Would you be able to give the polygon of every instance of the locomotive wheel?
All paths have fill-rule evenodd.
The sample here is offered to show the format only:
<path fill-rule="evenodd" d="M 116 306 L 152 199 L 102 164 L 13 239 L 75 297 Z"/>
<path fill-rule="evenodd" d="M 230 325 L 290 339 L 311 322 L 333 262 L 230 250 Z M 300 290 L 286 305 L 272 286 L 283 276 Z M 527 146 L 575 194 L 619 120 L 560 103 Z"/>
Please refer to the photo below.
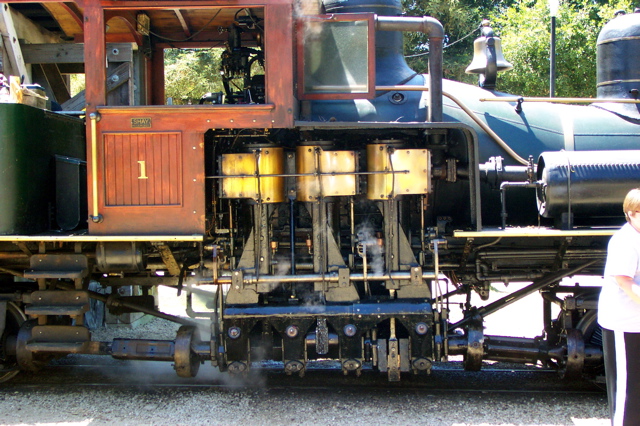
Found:
<path fill-rule="evenodd" d="M 566 333 L 567 356 L 562 369 L 560 370 L 560 374 L 563 379 L 576 379 L 581 377 L 584 366 L 585 348 L 584 338 L 582 332 L 576 329 L 568 329 Z"/>
<path fill-rule="evenodd" d="M 15 354 L 16 339 L 21 326 L 27 319 L 26 315 L 22 312 L 18 306 L 9 301 L 6 306 L 6 320 L 4 332 L 0 337 L 0 383 L 7 381 L 16 376 L 20 371 Z"/>
<path fill-rule="evenodd" d="M 596 361 L 599 358 L 591 359 L 587 356 L 587 344 L 591 347 L 590 352 L 593 352 L 594 348 L 599 348 L 602 352 L 602 332 L 597 320 L 597 310 L 590 310 L 579 320 L 574 329 L 566 330 L 566 345 L 567 353 L 565 359 L 557 364 L 558 372 L 561 378 L 566 379 L 573 379 L 580 378 L 584 375 L 593 378 L 604 373 L 604 363 Z"/>
<path fill-rule="evenodd" d="M 469 325 L 467 332 L 468 339 L 467 346 L 467 351 L 464 357 L 463 364 L 465 371 L 480 371 L 482 366 L 482 361 L 484 353 L 484 336 L 482 323 L 478 324 L 474 323 Z"/>
<path fill-rule="evenodd" d="M 200 363 L 200 358 L 191 348 L 199 341 L 198 334 L 196 327 L 190 326 L 183 326 L 179 328 L 175 341 L 174 368 L 178 376 L 190 378 L 191 377 L 195 377 L 199 369 Z"/>
<path fill-rule="evenodd" d="M 38 371 L 48 363 L 52 359 L 52 355 L 35 354 L 26 347 L 28 342 L 32 339 L 33 328 L 38 325 L 37 320 L 32 319 L 24 322 L 21 326 L 17 336 L 16 349 L 16 358 L 18 366 L 22 370 L 34 372 Z"/>
<path fill-rule="evenodd" d="M 582 333 L 585 346 L 590 346 L 592 351 L 594 348 L 598 348 L 602 354 L 603 349 L 602 334 L 602 330 L 600 326 L 597 322 L 597 310 L 594 309 L 587 312 L 576 325 L 576 329 Z M 600 362 L 592 360 L 591 361 L 588 356 L 585 359 L 585 365 L 583 373 L 590 377 L 594 377 L 600 375 L 604 375 L 604 361 Z"/>

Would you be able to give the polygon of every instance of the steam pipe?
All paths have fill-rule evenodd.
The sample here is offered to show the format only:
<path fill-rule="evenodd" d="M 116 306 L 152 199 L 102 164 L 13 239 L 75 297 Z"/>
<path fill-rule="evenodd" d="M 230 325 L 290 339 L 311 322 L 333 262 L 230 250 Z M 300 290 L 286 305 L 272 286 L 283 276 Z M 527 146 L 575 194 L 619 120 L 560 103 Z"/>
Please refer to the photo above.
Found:
<path fill-rule="evenodd" d="M 428 36 L 429 45 L 428 66 L 428 71 L 430 79 L 429 90 L 429 99 L 428 122 L 441 122 L 443 119 L 443 101 L 442 84 L 443 50 L 444 29 L 441 23 L 433 17 L 417 17 L 379 16 L 375 15 L 376 30 L 385 31 L 422 32 Z"/>
<path fill-rule="evenodd" d="M 446 96 L 454 102 L 481 128 L 495 141 L 514 159 L 518 162 L 524 165 L 528 165 L 530 163 L 520 156 L 504 141 L 486 124 L 479 119 L 475 113 L 471 110 L 461 101 L 457 98 L 451 94 L 445 93 Z"/>
<path fill-rule="evenodd" d="M 244 284 L 250 285 L 253 284 L 279 283 L 306 283 L 322 281 L 327 282 L 339 282 L 339 277 L 338 273 L 330 272 L 332 273 L 318 274 L 292 275 L 282 275 L 278 276 L 260 275 L 259 277 L 255 275 L 244 275 Z M 407 281 L 411 279 L 411 273 L 407 271 L 401 271 L 397 272 L 377 274 L 366 273 L 366 279 L 372 281 L 401 280 Z M 232 280 L 230 276 L 221 276 L 217 281 L 212 283 L 218 285 L 231 284 Z M 349 277 L 353 281 L 361 281 L 365 279 L 364 273 L 349 274 Z M 423 279 L 436 279 L 436 273 L 424 271 L 421 277 Z M 199 285 L 206 284 L 212 284 L 209 278 L 199 280 Z"/>
<path fill-rule="evenodd" d="M 295 274 L 296 268 L 295 243 L 295 232 L 296 228 L 295 219 L 295 211 L 294 198 L 290 198 L 290 221 L 289 225 L 290 237 L 290 258 L 291 268 L 292 274 Z"/>
<path fill-rule="evenodd" d="M 442 96 L 446 96 L 455 103 L 481 128 L 502 148 L 514 159 L 518 162 L 528 167 L 529 162 L 520 156 L 499 136 L 486 124 L 468 107 L 459 99 L 452 94 L 447 92 L 442 92 Z M 406 86 L 398 85 L 396 86 L 376 86 L 376 91 L 429 91 L 422 86 Z M 442 104 L 440 104 L 441 112 L 442 114 Z M 440 97 L 440 102 L 442 101 L 442 97 Z M 429 95 L 432 97 L 433 93 Z M 438 84 L 441 84 L 440 80 Z"/>

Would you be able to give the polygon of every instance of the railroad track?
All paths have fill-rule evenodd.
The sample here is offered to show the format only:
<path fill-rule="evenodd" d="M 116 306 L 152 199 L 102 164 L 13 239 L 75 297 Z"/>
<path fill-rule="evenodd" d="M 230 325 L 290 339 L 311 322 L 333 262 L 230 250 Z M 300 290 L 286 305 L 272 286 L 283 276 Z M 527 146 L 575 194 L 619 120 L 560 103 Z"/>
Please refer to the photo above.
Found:
<path fill-rule="evenodd" d="M 98 363 L 90 357 L 78 356 L 63 360 L 46 367 L 38 373 L 22 373 L 9 382 L 0 385 L 0 390 L 54 389 L 66 386 L 92 388 L 186 389 L 265 389 L 269 391 L 284 391 L 288 390 L 305 391 L 366 390 L 438 393 L 460 392 L 473 393 L 554 394 L 603 394 L 604 386 L 589 380 L 563 381 L 554 370 L 519 366 L 491 366 L 480 372 L 467 372 L 449 364 L 435 365 L 432 374 L 423 376 L 403 375 L 401 382 L 393 383 L 388 382 L 386 376 L 365 368 L 361 377 L 344 376 L 338 368 L 330 363 L 312 365 L 303 378 L 284 375 L 281 365 L 271 364 L 258 366 L 245 376 L 219 372 L 214 367 L 203 365 L 197 378 L 190 379 L 178 378 L 169 363 L 110 360 L 106 363 Z"/>

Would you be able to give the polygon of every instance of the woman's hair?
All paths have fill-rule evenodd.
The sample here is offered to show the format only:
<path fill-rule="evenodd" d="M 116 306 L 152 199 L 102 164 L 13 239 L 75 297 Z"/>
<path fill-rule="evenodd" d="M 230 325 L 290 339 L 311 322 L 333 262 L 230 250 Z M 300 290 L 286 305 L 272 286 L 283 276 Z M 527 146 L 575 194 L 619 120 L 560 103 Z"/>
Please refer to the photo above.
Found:
<path fill-rule="evenodd" d="M 626 220 L 629 221 L 628 214 L 629 211 L 635 212 L 636 211 L 640 211 L 640 188 L 636 188 L 629 191 L 624 200 L 623 205 L 623 209 Z"/>

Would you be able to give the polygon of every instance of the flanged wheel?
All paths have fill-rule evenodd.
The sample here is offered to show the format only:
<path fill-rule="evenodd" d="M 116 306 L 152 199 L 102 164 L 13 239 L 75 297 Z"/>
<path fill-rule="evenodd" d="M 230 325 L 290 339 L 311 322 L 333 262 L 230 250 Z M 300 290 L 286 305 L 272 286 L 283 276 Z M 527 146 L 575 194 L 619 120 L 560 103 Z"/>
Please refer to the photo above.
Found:
<path fill-rule="evenodd" d="M 482 361 L 484 354 L 484 336 L 482 323 L 474 323 L 469 324 L 467 331 L 468 340 L 467 345 L 467 351 L 464 355 L 463 366 L 466 371 L 480 371 L 482 366 Z"/>
<path fill-rule="evenodd" d="M 195 377 L 199 369 L 200 363 L 200 358 L 194 350 L 195 345 L 200 341 L 196 327 L 190 326 L 183 326 L 179 328 L 175 341 L 174 364 L 174 368 L 179 377 Z"/>
<path fill-rule="evenodd" d="M 33 330 L 38 324 L 37 320 L 33 319 L 22 322 L 19 330 L 15 347 L 16 358 L 18 366 L 22 370 L 36 372 L 46 365 L 53 357 L 51 354 L 35 353 L 28 349 L 27 346 L 28 342 L 32 340 Z"/>
<path fill-rule="evenodd" d="M 585 344 L 583 335 L 581 331 L 576 329 L 568 329 L 566 333 L 567 356 L 563 367 L 560 371 L 560 374 L 563 379 L 575 379 L 581 377 L 584 366 L 585 356 Z"/>
<path fill-rule="evenodd" d="M 604 376 L 604 366 L 602 333 L 602 329 L 597 322 L 597 310 L 593 309 L 588 311 L 580 320 L 577 324 L 575 328 L 582 333 L 585 348 L 584 367 L 582 372 L 584 376 L 592 378 L 599 376 Z"/>
<path fill-rule="evenodd" d="M 11 302 L 7 302 L 6 307 L 5 324 L 4 331 L 0 336 L 0 383 L 7 381 L 14 377 L 20 371 L 16 357 L 16 344 L 17 338 L 21 325 L 27 320 L 26 316 L 18 306 Z"/>

